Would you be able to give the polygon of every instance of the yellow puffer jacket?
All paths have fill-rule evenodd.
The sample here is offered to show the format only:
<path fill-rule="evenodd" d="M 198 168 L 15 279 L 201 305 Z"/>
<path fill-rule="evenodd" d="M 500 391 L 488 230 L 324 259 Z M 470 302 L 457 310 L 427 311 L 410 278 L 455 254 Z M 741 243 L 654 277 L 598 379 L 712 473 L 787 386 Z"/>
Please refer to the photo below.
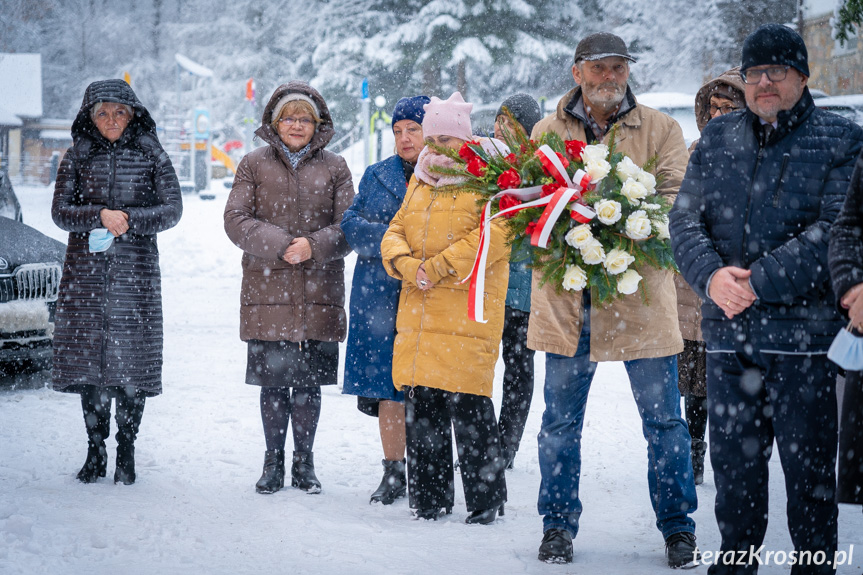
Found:
<path fill-rule="evenodd" d="M 471 271 L 477 252 L 480 220 L 476 195 L 469 193 L 437 193 L 433 187 L 413 177 L 409 183 L 404 202 L 392 221 L 381 243 L 383 263 L 388 274 L 402 281 L 397 320 L 397 335 L 394 343 L 393 380 L 397 389 L 419 385 L 454 392 L 491 396 L 496 362 L 504 323 L 504 308 L 508 282 L 510 249 L 506 244 L 506 228 L 499 219 L 491 223 L 491 238 L 485 282 L 484 314 L 487 324 L 470 320 L 467 315 L 469 282 L 459 284 Z M 422 262 L 434 287 L 424 292 L 415 284 L 417 271 Z"/>

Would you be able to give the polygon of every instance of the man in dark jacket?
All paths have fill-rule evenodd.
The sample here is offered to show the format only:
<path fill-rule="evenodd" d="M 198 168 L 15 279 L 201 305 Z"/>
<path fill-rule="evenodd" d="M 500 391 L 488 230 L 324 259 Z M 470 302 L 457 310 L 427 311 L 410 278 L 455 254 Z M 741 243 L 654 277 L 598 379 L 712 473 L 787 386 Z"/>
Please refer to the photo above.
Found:
<path fill-rule="evenodd" d="M 692 156 L 671 216 L 671 235 L 677 263 L 684 277 L 704 301 L 702 327 L 708 348 L 707 375 L 711 456 L 717 492 L 716 514 L 722 538 L 721 553 L 708 573 L 756 573 L 759 559 L 750 556 L 739 565 L 724 564 L 725 553 L 758 551 L 767 525 L 768 463 L 775 437 L 785 475 L 791 539 L 798 553 L 823 551 L 831 559 L 837 545 L 837 507 L 835 502 L 837 423 L 835 391 L 836 368 L 824 355 L 841 324 L 826 271 L 829 228 L 840 209 L 863 137 L 863 131 L 851 122 L 816 108 L 806 86 L 809 74 L 807 50 L 801 37 L 789 28 L 770 23 L 753 32 L 744 42 L 741 69 L 748 109 L 727 114 L 708 123 Z M 796 565 L 791 573 L 829 573 L 833 566 Z"/>

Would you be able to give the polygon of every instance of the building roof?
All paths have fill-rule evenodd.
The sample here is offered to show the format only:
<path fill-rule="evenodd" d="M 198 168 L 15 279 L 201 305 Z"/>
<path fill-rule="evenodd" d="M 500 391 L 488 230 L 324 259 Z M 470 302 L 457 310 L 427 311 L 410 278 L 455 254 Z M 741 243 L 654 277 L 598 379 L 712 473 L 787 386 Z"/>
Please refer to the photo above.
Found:
<path fill-rule="evenodd" d="M 823 16 L 826 14 L 832 14 L 837 4 L 837 0 L 803 0 L 803 12 L 806 19 Z"/>
<path fill-rule="evenodd" d="M 0 86 L 3 86 L 2 93 L 2 107 L 5 111 L 0 114 L 0 121 L 9 120 L 8 115 L 10 114 L 19 118 L 38 118 L 42 116 L 42 87 L 41 54 L 34 54 L 0 53 Z M 2 125 L 20 125 L 20 121 L 16 124 L 5 123 Z"/>

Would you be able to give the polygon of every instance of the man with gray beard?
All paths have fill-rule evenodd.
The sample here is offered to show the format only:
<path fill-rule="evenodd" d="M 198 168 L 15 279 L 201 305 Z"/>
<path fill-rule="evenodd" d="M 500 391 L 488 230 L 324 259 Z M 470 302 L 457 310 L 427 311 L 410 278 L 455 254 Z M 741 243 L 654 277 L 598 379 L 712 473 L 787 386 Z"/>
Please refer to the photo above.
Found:
<path fill-rule="evenodd" d="M 681 412 L 677 381 L 677 356 L 684 348 L 677 321 L 676 297 L 672 272 L 647 266 L 638 269 L 649 293 L 649 306 L 643 301 L 639 291 L 608 304 L 592 306 L 590 291 L 567 291 L 558 294 L 551 282 L 539 287 L 540 274 L 534 273 L 527 347 L 546 352 L 545 409 L 538 441 L 541 478 L 538 509 L 543 518 L 543 537 L 538 556 L 541 561 L 560 563 L 572 562 L 573 540 L 578 530 L 582 506 L 578 495 L 581 464 L 580 444 L 586 404 L 597 361 L 624 361 L 648 446 L 648 487 L 657 527 L 665 539 L 668 565 L 673 568 L 694 567 L 697 554 L 693 513 L 698 506 L 690 457 L 691 438 Z M 640 166 L 656 156 L 657 193 L 673 200 L 682 179 L 688 156 L 681 129 L 671 117 L 637 103 L 628 86 L 629 62 L 635 62 L 622 39 L 612 34 L 600 33 L 585 37 L 577 46 L 572 73 L 577 86 L 561 99 L 555 112 L 538 123 L 531 134 L 535 140 L 544 132 L 555 132 L 564 139 L 607 144 L 612 126 L 616 126 L 616 151 L 627 155 Z"/>

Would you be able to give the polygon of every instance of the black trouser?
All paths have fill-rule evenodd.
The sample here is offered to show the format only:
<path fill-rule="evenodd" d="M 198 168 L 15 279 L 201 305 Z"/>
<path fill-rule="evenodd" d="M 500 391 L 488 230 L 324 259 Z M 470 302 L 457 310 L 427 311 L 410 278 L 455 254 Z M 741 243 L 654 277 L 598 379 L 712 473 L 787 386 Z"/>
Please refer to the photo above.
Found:
<path fill-rule="evenodd" d="M 105 388 L 97 386 L 91 386 L 86 390 L 81 392 L 81 399 L 82 409 L 90 443 L 94 445 L 101 445 L 110 433 L 110 414 L 112 398 L 116 398 L 116 411 L 115 418 L 118 428 L 116 438 L 118 445 L 133 444 L 137 436 L 145 405 L 146 395 L 139 390 L 129 387 L 115 387 Z"/>
<path fill-rule="evenodd" d="M 499 434 L 491 399 L 480 395 L 456 393 L 420 386 L 406 393 L 405 412 L 407 444 L 408 482 L 411 507 L 419 509 L 450 508 L 454 506 L 454 483 L 452 435 L 454 429 L 466 505 L 469 512 L 494 508 L 505 502 L 507 497 L 504 473 L 506 463 L 502 457 Z"/>
<path fill-rule="evenodd" d="M 505 370 L 499 425 L 499 430 L 503 446 L 513 454 L 518 450 L 528 416 L 534 389 L 534 351 L 527 347 L 527 334 L 529 315 L 530 314 L 507 306 L 505 310 L 505 321 L 502 339 Z"/>
<path fill-rule="evenodd" d="M 286 434 L 289 419 L 292 426 L 294 450 L 298 452 L 312 452 L 321 409 L 321 391 L 319 387 L 261 387 L 260 404 L 267 450 L 285 450 Z"/>
<path fill-rule="evenodd" d="M 688 393 L 685 397 L 685 403 L 686 419 L 689 429 L 690 435 L 693 440 L 704 441 L 707 422 L 707 398 L 696 396 Z"/>
<path fill-rule="evenodd" d="M 795 551 L 814 553 L 821 551 L 832 561 L 837 547 L 836 461 L 837 437 L 836 366 L 824 355 L 749 354 L 720 352 L 707 354 L 710 454 L 716 488 L 715 515 L 721 532 L 721 552 L 749 552 L 751 547 L 757 550 L 763 542 L 768 520 L 768 465 L 775 439 L 785 480 L 788 527 Z M 708 575 L 755 574 L 758 564 L 733 566 L 715 562 L 709 568 Z M 796 565 L 791 568 L 791 575 L 835 573 L 832 565 Z"/>

